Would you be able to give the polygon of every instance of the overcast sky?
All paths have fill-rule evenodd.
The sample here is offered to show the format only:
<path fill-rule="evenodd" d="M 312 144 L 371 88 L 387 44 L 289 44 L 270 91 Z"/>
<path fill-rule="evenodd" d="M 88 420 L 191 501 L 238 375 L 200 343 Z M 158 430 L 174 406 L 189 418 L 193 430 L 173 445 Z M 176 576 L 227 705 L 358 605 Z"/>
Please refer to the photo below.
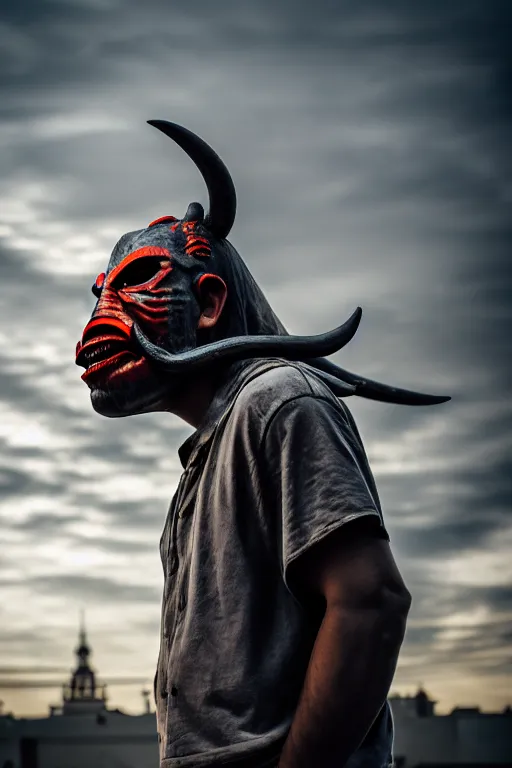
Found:
<path fill-rule="evenodd" d="M 230 168 L 239 196 L 238 218 L 230 236 L 290 333 L 319 333 L 340 324 L 360 304 L 364 315 L 358 335 L 335 359 L 346 368 L 386 382 L 454 397 L 451 403 L 431 408 L 408 408 L 352 399 L 347 401 L 358 422 L 377 482 L 395 556 L 413 595 L 413 608 L 393 690 L 408 694 L 421 682 L 445 712 L 458 703 L 499 710 L 509 702 L 512 629 L 511 314 L 511 118 L 510 3 L 495 1 L 364 2 L 268 0 L 166 3 L 162 0 L 31 0 L 3 5 L 0 20 L 0 273 L 1 322 L 0 507 L 2 545 L 0 557 L 0 675 L 40 663 L 63 671 L 50 677 L 64 680 L 73 663 L 80 609 L 85 608 L 94 664 L 102 678 L 139 675 L 151 683 L 156 663 L 163 578 L 157 545 L 180 470 L 176 449 L 192 429 L 164 414 L 110 421 L 95 414 L 73 358 L 75 345 L 95 303 L 90 288 L 120 235 L 165 214 L 182 216 L 191 200 L 208 200 L 201 176 L 177 146 L 144 122 L 163 117 L 183 124 L 211 143 Z M 59 691 L 0 691 L 0 697 L 16 714 L 44 712 L 48 702 L 59 703 Z M 134 711 L 142 708 L 140 686 L 111 688 L 111 704 Z"/>

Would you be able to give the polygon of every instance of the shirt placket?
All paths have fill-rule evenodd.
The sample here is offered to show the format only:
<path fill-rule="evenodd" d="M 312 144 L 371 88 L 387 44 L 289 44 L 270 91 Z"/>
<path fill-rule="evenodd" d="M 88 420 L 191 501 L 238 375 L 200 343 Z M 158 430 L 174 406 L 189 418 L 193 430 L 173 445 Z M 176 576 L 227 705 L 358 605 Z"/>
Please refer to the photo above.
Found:
<path fill-rule="evenodd" d="M 168 566 L 166 583 L 168 588 L 172 581 L 169 577 L 175 575 L 179 566 L 179 562 L 177 548 L 177 531 L 179 519 L 179 514 L 182 502 L 187 490 L 187 481 L 190 475 L 190 468 L 186 468 L 181 478 L 176 495 L 176 501 L 170 523 L 170 530 L 167 554 L 167 560 Z"/>
<path fill-rule="evenodd" d="M 172 709 L 177 707 L 179 690 L 176 678 L 178 665 L 178 655 L 176 651 L 179 630 L 185 614 L 187 589 L 187 558 L 189 554 L 190 546 L 188 539 L 190 535 L 190 530 L 185 528 L 192 514 L 196 494 L 202 471 L 202 466 L 195 462 L 186 469 L 180 493 L 178 494 L 173 516 L 170 543 L 169 541 L 170 579 L 171 585 L 167 592 L 166 621 L 167 631 L 166 641 L 168 650 L 167 667 L 168 690 L 170 695 L 168 705 Z"/>
<path fill-rule="evenodd" d="M 160 698 L 166 699 L 168 695 L 168 684 L 167 671 L 169 655 L 169 648 L 168 639 L 169 635 L 168 626 L 169 607 L 174 573 L 172 551 L 175 544 L 175 530 L 179 508 L 184 492 L 187 476 L 187 469 L 182 474 L 174 497 L 170 507 L 164 530 L 161 553 L 163 562 L 165 580 L 164 581 L 164 591 L 162 603 L 162 613 L 160 647 L 156 673 L 154 682 L 155 698 L 157 700 L 157 689 Z"/>
<path fill-rule="evenodd" d="M 166 573 L 164 593 L 164 614 L 167 615 L 173 597 L 176 593 L 176 576 L 179 570 L 180 560 L 178 550 L 178 534 L 179 514 L 182 502 L 186 495 L 187 489 L 187 481 L 190 475 L 190 470 L 188 467 L 182 475 L 176 494 L 169 522 L 169 534 L 167 546 L 165 569 Z M 168 639 L 170 634 L 169 629 L 164 626 L 164 636 Z"/>

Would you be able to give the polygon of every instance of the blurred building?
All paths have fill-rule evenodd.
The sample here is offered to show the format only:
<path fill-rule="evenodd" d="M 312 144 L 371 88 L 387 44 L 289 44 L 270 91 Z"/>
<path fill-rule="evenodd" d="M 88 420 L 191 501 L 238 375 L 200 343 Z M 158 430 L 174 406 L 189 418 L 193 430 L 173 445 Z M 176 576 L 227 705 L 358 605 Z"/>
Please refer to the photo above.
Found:
<path fill-rule="evenodd" d="M 82 625 L 76 651 L 77 663 L 68 683 L 63 686 L 61 705 L 50 707 L 49 716 L 42 718 L 17 718 L 12 715 L 0 713 L 0 768 L 158 768 L 159 762 L 155 712 L 150 712 L 149 691 L 143 691 L 145 704 L 143 713 L 135 716 L 108 709 L 106 685 L 99 685 L 89 662 L 91 650 L 86 637 L 85 627 Z"/>
<path fill-rule="evenodd" d="M 143 691 L 145 702 L 143 714 L 132 716 L 107 707 L 106 685 L 100 685 L 89 661 L 91 651 L 83 625 L 76 651 L 77 663 L 68 683 L 63 686 L 62 701 L 58 706 L 51 706 L 48 717 L 41 718 L 19 718 L 0 712 L 0 768 L 159 768 L 155 713 L 150 711 L 149 691 Z M 496 766 L 512 768 L 512 713 L 509 706 L 501 713 L 483 713 L 477 708 L 455 708 L 449 715 L 439 716 L 435 714 L 435 703 L 421 687 L 414 696 L 391 695 L 389 699 L 395 725 L 395 741 L 394 748 L 396 768 L 488 768 Z"/>
<path fill-rule="evenodd" d="M 449 715 L 435 715 L 435 701 L 420 687 L 415 696 L 403 696 L 393 695 L 389 697 L 395 725 L 394 751 L 396 768 L 489 768 L 493 766 L 512 768 L 512 713 L 509 706 L 502 713 L 482 713 L 478 707 L 456 707 Z"/>

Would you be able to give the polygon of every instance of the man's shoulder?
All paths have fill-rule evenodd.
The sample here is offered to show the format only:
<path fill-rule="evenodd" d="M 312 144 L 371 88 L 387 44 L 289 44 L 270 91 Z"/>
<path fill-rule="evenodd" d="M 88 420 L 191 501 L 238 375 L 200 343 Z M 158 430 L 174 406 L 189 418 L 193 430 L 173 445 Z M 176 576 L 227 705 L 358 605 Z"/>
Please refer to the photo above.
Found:
<path fill-rule="evenodd" d="M 309 398 L 326 400 L 334 407 L 342 409 L 340 402 L 324 383 L 312 372 L 310 368 L 300 363 L 277 359 L 269 361 L 262 361 L 260 368 L 256 367 L 251 378 L 243 385 L 236 398 L 233 409 L 235 418 L 249 419 L 263 424 L 268 423 L 277 412 L 285 405 L 294 402 L 297 408 L 301 408 Z"/>

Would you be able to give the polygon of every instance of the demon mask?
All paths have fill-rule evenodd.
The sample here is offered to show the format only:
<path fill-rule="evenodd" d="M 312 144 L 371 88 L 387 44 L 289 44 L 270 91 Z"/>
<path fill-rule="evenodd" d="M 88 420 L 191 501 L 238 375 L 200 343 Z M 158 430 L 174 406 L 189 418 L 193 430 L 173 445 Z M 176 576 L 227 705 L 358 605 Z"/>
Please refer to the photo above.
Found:
<path fill-rule="evenodd" d="M 303 337 L 289 335 L 273 311 L 239 255 L 226 238 L 234 222 L 236 206 L 235 190 L 228 170 L 213 150 L 197 136 L 182 127 L 166 121 L 149 121 L 152 125 L 174 140 L 196 164 L 206 183 L 209 195 L 209 210 L 206 216 L 200 203 L 191 203 L 183 219 L 167 216 L 151 222 L 146 228 L 125 234 L 115 246 L 106 271 L 98 276 L 92 290 L 98 302 L 77 346 L 76 363 L 86 369 L 82 377 L 90 388 L 92 404 L 99 413 L 113 417 L 159 410 L 172 410 L 173 401 L 194 377 L 200 375 L 203 369 L 236 359 L 273 356 L 302 362 L 312 367 L 338 397 L 354 395 L 398 404 L 423 405 L 445 402 L 449 397 L 426 395 L 384 385 L 350 373 L 324 358 L 342 348 L 356 332 L 361 316 L 360 308 L 339 328 L 319 336 Z M 222 310 L 218 321 L 208 330 L 198 331 L 202 293 L 208 287 L 222 295 Z"/>

